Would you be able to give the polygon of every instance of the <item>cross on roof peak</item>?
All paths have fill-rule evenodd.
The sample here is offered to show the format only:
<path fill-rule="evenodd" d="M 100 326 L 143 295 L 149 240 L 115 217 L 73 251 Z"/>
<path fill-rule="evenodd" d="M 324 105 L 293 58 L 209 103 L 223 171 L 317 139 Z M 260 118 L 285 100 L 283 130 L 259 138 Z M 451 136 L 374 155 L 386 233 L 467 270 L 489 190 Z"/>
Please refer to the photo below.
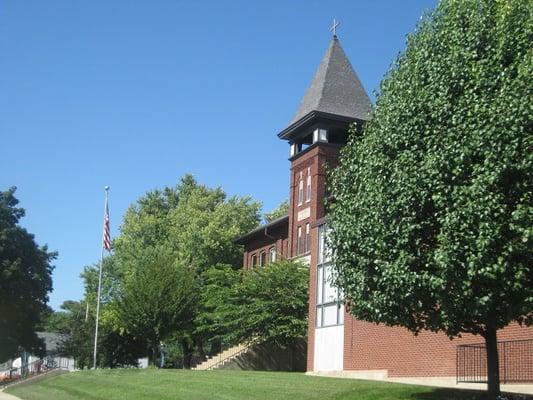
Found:
<path fill-rule="evenodd" d="M 330 30 L 333 34 L 334 37 L 338 36 L 336 34 L 336 32 L 337 28 L 340 24 L 341 23 L 334 18 L 333 20 L 333 24 Z"/>

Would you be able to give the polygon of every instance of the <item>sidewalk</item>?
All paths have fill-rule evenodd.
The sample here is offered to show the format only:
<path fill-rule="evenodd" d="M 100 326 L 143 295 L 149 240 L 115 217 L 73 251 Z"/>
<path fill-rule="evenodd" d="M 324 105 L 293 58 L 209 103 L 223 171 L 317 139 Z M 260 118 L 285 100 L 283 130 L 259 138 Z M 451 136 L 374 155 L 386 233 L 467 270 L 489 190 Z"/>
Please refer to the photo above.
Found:
<path fill-rule="evenodd" d="M 483 383 L 456 383 L 456 377 L 417 378 L 388 378 L 386 374 L 386 370 L 374 370 L 372 371 L 344 371 L 322 372 L 307 372 L 306 375 L 333 377 L 337 378 L 358 379 L 382 381 L 397 383 L 456 389 L 473 390 L 487 390 L 487 385 Z M 501 391 L 506 392 L 520 394 L 533 395 L 533 384 L 501 384 Z"/>
<path fill-rule="evenodd" d="M 21 400 L 21 399 L 17 397 L 3 392 L 3 390 L 0 390 L 0 400 Z"/>

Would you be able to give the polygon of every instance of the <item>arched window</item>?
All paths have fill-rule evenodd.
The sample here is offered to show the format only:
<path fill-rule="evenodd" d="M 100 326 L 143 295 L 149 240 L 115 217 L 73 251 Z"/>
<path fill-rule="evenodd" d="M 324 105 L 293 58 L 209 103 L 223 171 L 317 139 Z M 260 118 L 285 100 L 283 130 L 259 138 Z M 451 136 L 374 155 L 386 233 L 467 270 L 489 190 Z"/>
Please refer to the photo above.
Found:
<path fill-rule="evenodd" d="M 269 262 L 276 262 L 276 258 L 277 254 L 276 253 L 276 249 L 275 247 L 271 247 L 269 250 Z"/>
<path fill-rule="evenodd" d="M 257 264 L 257 254 L 253 254 L 251 257 L 251 266 L 252 268 L 256 266 Z"/>

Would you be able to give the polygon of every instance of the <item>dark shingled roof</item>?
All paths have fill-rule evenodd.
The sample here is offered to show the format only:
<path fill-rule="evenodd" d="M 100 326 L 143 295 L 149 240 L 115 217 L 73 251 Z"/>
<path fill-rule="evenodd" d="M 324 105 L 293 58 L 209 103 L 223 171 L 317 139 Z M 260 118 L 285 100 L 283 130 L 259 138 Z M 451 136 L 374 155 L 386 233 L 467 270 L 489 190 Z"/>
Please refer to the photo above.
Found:
<path fill-rule="evenodd" d="M 260 226 L 256 228 L 242 236 L 234 240 L 234 243 L 239 244 L 244 244 L 251 238 L 259 234 L 264 234 L 266 229 L 276 227 L 284 224 L 288 224 L 289 215 L 285 215 L 274 220 L 266 224 Z"/>
<path fill-rule="evenodd" d="M 302 100 L 299 108 L 291 124 L 299 120 L 311 112 L 316 111 L 338 115 L 361 120 L 368 120 L 371 107 L 371 103 L 369 98 L 340 44 L 338 38 L 334 36 L 309 88 Z"/>
<path fill-rule="evenodd" d="M 69 336 L 70 335 L 58 333 L 44 332 L 37 332 L 37 336 L 44 341 L 45 346 L 47 355 L 59 353 L 67 340 L 68 340 Z"/>

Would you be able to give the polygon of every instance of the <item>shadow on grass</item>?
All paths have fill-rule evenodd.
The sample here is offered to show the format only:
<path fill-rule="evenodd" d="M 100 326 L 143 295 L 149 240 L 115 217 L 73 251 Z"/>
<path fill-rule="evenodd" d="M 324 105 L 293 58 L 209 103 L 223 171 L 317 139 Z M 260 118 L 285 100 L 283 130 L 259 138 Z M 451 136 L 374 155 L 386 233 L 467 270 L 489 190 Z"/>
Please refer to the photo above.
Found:
<path fill-rule="evenodd" d="M 474 390 L 462 390 L 452 389 L 438 388 L 431 391 L 432 392 L 418 393 L 414 394 L 411 396 L 413 400 L 486 400 L 487 398 L 486 392 Z M 529 395 L 516 394 L 512 393 L 502 393 L 502 400 L 533 400 L 533 396 Z"/>

